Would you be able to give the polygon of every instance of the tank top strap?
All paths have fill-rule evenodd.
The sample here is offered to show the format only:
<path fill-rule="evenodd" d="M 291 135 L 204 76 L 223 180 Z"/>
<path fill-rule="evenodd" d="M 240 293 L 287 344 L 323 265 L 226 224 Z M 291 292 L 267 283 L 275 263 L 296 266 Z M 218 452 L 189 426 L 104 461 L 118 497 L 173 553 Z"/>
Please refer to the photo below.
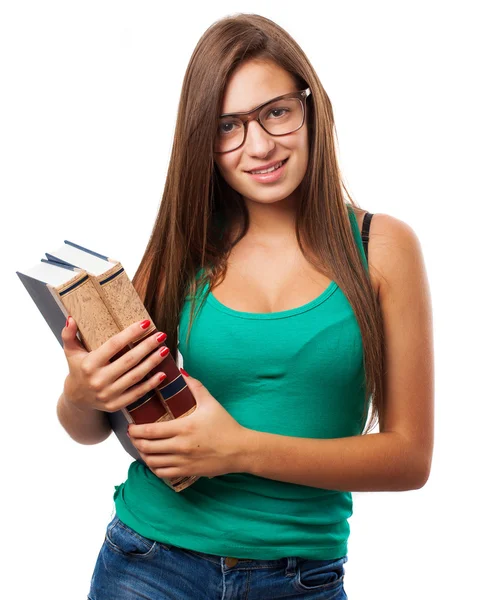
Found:
<path fill-rule="evenodd" d="M 368 261 L 368 252 L 369 232 L 370 224 L 373 214 L 368 212 L 365 213 L 365 215 L 361 233 L 359 230 L 357 219 L 352 206 L 350 203 L 346 203 L 353 232 L 353 233 L 365 266 L 366 270 L 369 270 Z"/>
<path fill-rule="evenodd" d="M 369 234 L 370 224 L 374 213 L 366 212 L 363 222 L 361 237 L 366 258 L 368 261 L 368 250 Z"/>

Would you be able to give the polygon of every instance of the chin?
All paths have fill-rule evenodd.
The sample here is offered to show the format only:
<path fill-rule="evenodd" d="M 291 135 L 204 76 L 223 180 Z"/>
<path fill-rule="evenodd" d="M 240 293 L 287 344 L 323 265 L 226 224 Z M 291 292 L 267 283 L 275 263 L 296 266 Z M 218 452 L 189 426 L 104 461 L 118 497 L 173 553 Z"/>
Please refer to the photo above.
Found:
<path fill-rule="evenodd" d="M 292 196 L 299 186 L 299 183 L 295 186 L 286 186 L 287 189 L 283 191 L 276 189 L 265 190 L 258 194 L 256 190 L 244 190 L 239 193 L 245 198 L 251 201 L 264 204 L 269 204 L 282 201 L 288 199 Z"/>

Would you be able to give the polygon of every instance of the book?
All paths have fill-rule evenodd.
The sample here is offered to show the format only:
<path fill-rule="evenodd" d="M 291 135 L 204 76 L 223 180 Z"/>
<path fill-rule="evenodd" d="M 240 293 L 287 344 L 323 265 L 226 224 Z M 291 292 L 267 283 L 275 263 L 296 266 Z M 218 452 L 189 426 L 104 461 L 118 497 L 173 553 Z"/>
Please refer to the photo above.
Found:
<path fill-rule="evenodd" d="M 95 350 L 112 337 L 133 323 L 148 318 L 152 323 L 141 337 L 125 347 L 112 358 L 112 363 L 144 339 L 159 332 L 122 265 L 119 261 L 64 239 L 64 245 L 49 253 L 31 268 L 16 273 L 62 347 L 63 343 L 61 333 L 69 314 L 73 317 L 78 327 L 77 337 L 87 351 Z M 106 413 L 112 429 L 123 447 L 134 459 L 144 463 L 139 454 L 127 435 L 128 423 L 138 424 L 165 421 L 186 416 L 196 410 L 196 402 L 170 353 L 145 376 L 149 378 L 159 371 L 163 371 L 167 377 L 161 384 L 130 405 L 116 412 Z M 164 482 L 178 493 L 196 481 L 198 476 L 163 478 Z"/>

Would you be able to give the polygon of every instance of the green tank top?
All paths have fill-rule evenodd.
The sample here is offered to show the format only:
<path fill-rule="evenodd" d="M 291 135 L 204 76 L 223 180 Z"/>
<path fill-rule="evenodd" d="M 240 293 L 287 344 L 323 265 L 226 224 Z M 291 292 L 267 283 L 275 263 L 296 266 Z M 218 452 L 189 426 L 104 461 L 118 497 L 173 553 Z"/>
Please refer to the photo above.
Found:
<path fill-rule="evenodd" d="M 273 313 L 250 313 L 231 309 L 209 294 L 192 327 L 189 345 L 185 342 L 191 301 L 186 299 L 179 321 L 179 349 L 186 370 L 205 385 L 209 391 L 242 426 L 259 431 L 305 438 L 337 438 L 360 435 L 360 424 L 365 400 L 363 352 L 360 330 L 351 305 L 337 284 L 333 280 L 317 298 L 300 307 Z M 204 477 L 177 494 L 140 462 L 136 461 L 129 466 L 127 481 L 115 487 L 114 497 L 117 517 L 140 534 L 154 540 L 192 550 L 216 555 L 270 560 L 291 556 L 327 560 L 346 555 L 350 530 L 348 520 L 352 514 L 352 494 L 273 480 L 246 473 L 227 474 L 210 479 Z M 348 204 L 352 229 L 366 269 L 368 265 L 355 215 Z"/>

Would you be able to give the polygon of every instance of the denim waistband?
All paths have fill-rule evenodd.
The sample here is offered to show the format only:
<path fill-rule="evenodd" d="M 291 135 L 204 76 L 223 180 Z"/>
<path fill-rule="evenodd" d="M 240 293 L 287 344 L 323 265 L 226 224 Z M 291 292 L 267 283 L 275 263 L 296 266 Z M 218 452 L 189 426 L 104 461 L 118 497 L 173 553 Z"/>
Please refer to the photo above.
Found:
<path fill-rule="evenodd" d="M 298 564 L 304 561 L 311 560 L 303 557 L 293 556 L 270 560 L 262 559 L 237 558 L 232 556 L 223 556 L 210 554 L 188 549 L 180 548 L 180 550 L 197 556 L 203 559 L 213 563 L 221 567 L 224 571 L 232 569 L 237 570 L 266 569 L 284 568 L 287 575 L 294 575 Z M 313 559 L 313 561 L 321 565 L 332 564 L 339 560 L 348 559 L 346 557 L 321 560 Z M 166 545 L 169 549 L 177 547 L 170 545 Z"/>
<path fill-rule="evenodd" d="M 238 570 L 263 569 L 266 568 L 276 568 L 280 567 L 285 568 L 287 574 L 295 574 L 296 568 L 299 558 L 297 557 L 285 557 L 271 560 L 259 559 L 238 558 L 230 556 L 224 556 L 209 554 L 193 550 L 180 548 L 181 550 L 199 557 L 222 567 L 224 571 L 231 569 Z M 169 547 L 174 548 L 174 546 Z"/>

